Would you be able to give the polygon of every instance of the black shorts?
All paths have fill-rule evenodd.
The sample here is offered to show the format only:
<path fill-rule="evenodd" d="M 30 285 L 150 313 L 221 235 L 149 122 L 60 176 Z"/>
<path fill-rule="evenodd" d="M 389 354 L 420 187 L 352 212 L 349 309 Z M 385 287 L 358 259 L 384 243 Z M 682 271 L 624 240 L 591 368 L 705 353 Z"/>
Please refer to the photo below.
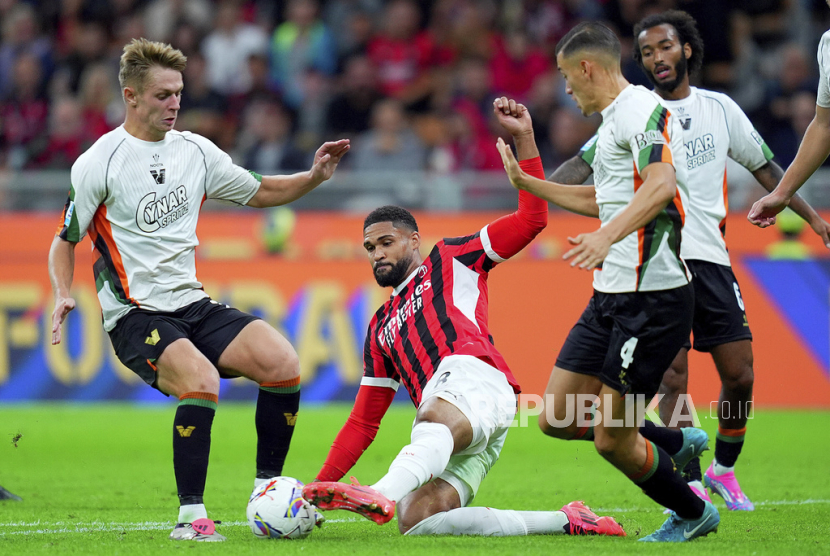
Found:
<path fill-rule="evenodd" d="M 604 384 L 622 393 L 643 394 L 650 399 L 657 391 L 664 373 L 688 338 L 692 325 L 694 302 L 694 293 L 690 284 L 670 290 L 608 294 L 596 291 L 579 320 L 570 332 L 557 358 L 556 366 L 572 372 L 594 376 Z"/>
<path fill-rule="evenodd" d="M 224 350 L 246 325 L 259 318 L 210 299 L 205 298 L 172 312 L 152 311 L 138 308 L 130 311 L 118 320 L 115 327 L 109 333 L 116 355 L 122 363 L 138 375 L 148 384 L 157 388 L 156 362 L 168 345 L 179 339 L 186 338 L 215 366 Z M 225 379 L 230 377 L 219 372 Z"/>
<path fill-rule="evenodd" d="M 737 281 L 731 267 L 701 260 L 686 260 L 687 265 L 693 276 L 692 284 L 695 292 L 695 303 L 693 327 L 694 350 L 706 352 L 719 345 L 741 340 L 753 340 L 744 308 L 744 304 Z M 688 340 L 684 345 L 688 349 L 692 346 Z"/>

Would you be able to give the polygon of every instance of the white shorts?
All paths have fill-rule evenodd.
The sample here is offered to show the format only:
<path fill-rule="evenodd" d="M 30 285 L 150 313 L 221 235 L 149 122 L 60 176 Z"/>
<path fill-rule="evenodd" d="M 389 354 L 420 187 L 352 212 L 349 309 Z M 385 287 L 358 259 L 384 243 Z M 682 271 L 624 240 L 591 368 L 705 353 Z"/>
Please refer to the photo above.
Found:
<path fill-rule="evenodd" d="M 466 449 L 452 456 L 446 469 L 439 477 L 449 483 L 458 491 L 462 507 L 468 505 L 474 498 L 483 479 L 498 459 L 510 425 L 515 417 L 517 406 L 517 397 L 503 372 L 475 357 L 466 355 L 452 355 L 443 360 L 423 391 L 421 404 L 431 397 L 437 397 L 454 405 L 467 417 L 473 429 L 473 439 Z"/>

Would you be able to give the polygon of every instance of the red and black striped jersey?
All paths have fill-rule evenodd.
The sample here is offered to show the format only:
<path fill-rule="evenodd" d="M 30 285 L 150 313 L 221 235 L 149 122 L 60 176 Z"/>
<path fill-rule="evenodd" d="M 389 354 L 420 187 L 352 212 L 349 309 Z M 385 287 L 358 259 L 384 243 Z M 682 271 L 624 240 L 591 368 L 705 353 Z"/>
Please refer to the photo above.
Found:
<path fill-rule="evenodd" d="M 374 439 L 383 416 L 390 406 L 396 390 L 401 382 L 405 385 L 415 406 L 420 406 L 423 390 L 444 357 L 455 354 L 476 356 L 504 373 L 517 394 L 520 388 L 502 356 L 495 347 L 488 323 L 488 274 L 493 267 L 518 253 L 544 229 L 547 223 L 547 202 L 521 190 L 518 196 L 518 211 L 494 221 L 474 235 L 445 239 L 437 244 L 423 263 L 395 290 L 391 298 L 376 313 L 370 323 L 364 346 L 364 373 L 352 412 L 335 440 L 316 480 L 335 481 L 344 476 Z M 519 162 L 524 171 L 537 178 L 545 179 L 541 160 L 537 157 Z"/>
<path fill-rule="evenodd" d="M 488 324 L 488 274 L 493 267 L 504 259 L 494 252 L 490 243 L 489 226 L 471 236 L 443 239 L 432 250 L 421 266 L 396 288 L 390 299 L 375 314 L 370 323 L 364 346 L 364 377 L 362 384 L 397 387 L 397 383 L 403 383 L 416 407 L 421 403 L 421 393 L 443 358 L 455 354 L 471 355 L 479 358 L 503 372 L 517 394 L 520 388 L 502 356 L 496 348 Z"/>

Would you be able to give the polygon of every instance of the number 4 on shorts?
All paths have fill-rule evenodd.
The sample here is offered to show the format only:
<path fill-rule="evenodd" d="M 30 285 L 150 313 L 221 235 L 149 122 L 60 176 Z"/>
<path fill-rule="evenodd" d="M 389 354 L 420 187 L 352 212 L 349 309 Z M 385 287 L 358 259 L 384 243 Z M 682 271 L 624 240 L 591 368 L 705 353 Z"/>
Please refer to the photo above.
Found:
<path fill-rule="evenodd" d="M 622 369 L 628 369 L 630 365 L 633 361 L 633 356 L 638 342 L 638 338 L 632 337 L 623 344 L 620 354 L 622 361 Z"/>

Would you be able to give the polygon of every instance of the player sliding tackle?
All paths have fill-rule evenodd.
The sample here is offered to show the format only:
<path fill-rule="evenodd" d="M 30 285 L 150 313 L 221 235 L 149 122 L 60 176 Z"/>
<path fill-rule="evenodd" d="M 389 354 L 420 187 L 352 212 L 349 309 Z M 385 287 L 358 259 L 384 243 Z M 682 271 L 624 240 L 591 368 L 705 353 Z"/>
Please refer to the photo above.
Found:
<path fill-rule="evenodd" d="M 547 202 L 523 191 L 519 193 L 518 211 L 495 221 L 469 236 L 444 239 L 435 246 L 426 259 L 421 260 L 419 227 L 410 212 L 398 207 L 382 207 L 369 214 L 364 223 L 364 244 L 378 285 L 393 288 L 393 297 L 380 308 L 371 321 L 364 347 L 364 374 L 351 415 L 336 438 L 316 481 L 304 487 L 303 496 L 323 510 L 347 509 L 381 524 L 391 521 L 397 506 L 399 531 L 412 535 L 441 534 L 500 536 L 560 533 L 626 535 L 613 518 L 596 516 L 581 502 L 572 502 L 558 511 L 518 511 L 469 506 L 485 476 L 498 458 L 516 411 L 519 386 L 490 337 L 487 316 L 487 280 L 490 270 L 528 245 L 547 224 Z M 371 487 L 338 483 L 375 438 L 380 422 L 402 382 L 418 411 L 409 443 L 392 462 L 387 474 Z M 544 178 L 529 114 L 523 106 L 501 97 L 494 102 L 494 110 L 502 126 L 514 137 L 521 167 L 529 174 Z"/>
<path fill-rule="evenodd" d="M 546 391 L 546 398 L 555 400 L 540 417 L 540 427 L 548 435 L 564 439 L 593 440 L 597 451 L 656 501 L 674 511 L 658 531 L 640 540 L 652 542 L 683 542 L 717 530 L 720 515 L 710 502 L 699 499 L 676 471 L 707 447 L 706 433 L 690 427 L 681 431 L 653 428 L 645 438 L 635 422 L 625 419 L 629 402 L 638 394 L 650 400 L 657 391 L 664 372 L 688 338 L 691 330 L 694 302 L 689 273 L 680 255 L 681 232 L 688 200 L 686 161 L 682 127 L 656 94 L 627 82 L 620 71 L 620 42 L 609 29 L 597 23 L 583 23 L 572 29 L 556 46 L 557 64 L 566 82 L 566 89 L 586 116 L 599 111 L 603 117 L 590 160 L 596 186 L 569 186 L 548 182 L 522 170 L 508 149 L 499 148 L 512 184 L 579 214 L 601 218 L 600 229 L 568 239 L 573 247 L 563 256 L 580 269 L 594 270 L 594 295 L 560 351 Z M 569 409 L 560 401 L 577 394 L 599 395 L 597 410 L 604 418 L 593 427 L 580 427 L 563 419 Z"/>

